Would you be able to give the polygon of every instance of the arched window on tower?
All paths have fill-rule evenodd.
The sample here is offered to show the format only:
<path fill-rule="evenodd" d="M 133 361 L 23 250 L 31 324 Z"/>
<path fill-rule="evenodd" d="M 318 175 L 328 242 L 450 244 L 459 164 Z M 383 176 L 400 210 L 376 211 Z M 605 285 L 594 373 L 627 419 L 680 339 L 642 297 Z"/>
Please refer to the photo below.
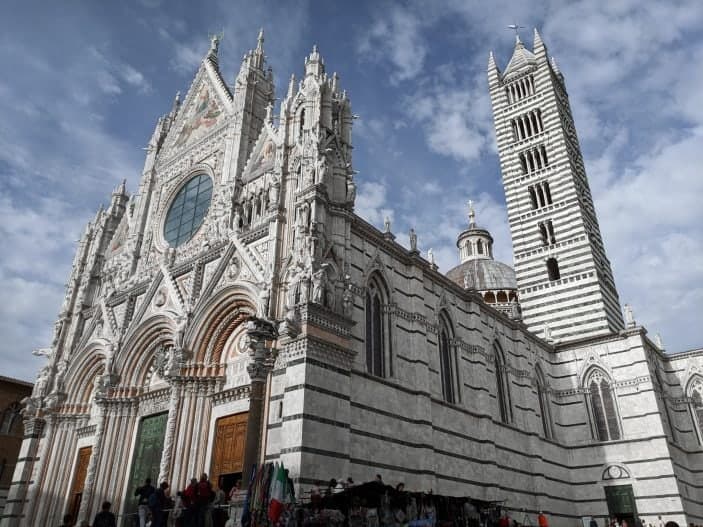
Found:
<path fill-rule="evenodd" d="M 553 431 L 548 387 L 541 367 L 538 364 L 535 369 L 537 389 L 537 393 L 544 437 L 549 439 L 553 438 Z"/>
<path fill-rule="evenodd" d="M 455 390 L 456 386 L 455 375 L 455 366 L 454 355 L 451 348 L 451 341 L 453 334 L 450 321 L 446 315 L 442 312 L 440 319 L 438 339 L 439 345 L 440 371 L 442 394 L 445 401 L 452 403 L 456 403 Z"/>
<path fill-rule="evenodd" d="M 496 341 L 494 345 L 494 365 L 496 380 L 497 396 L 501 422 L 509 423 L 512 419 L 512 411 L 510 398 L 509 381 L 505 364 L 505 359 L 501 348 Z"/>
<path fill-rule="evenodd" d="M 592 427 L 595 438 L 601 441 L 617 440 L 621 438 L 619 423 L 614 395 L 610 380 L 603 370 L 595 367 L 586 378 L 586 388 L 588 391 L 588 398 L 592 421 Z"/>
<path fill-rule="evenodd" d="M 480 240 L 478 240 L 477 243 L 477 254 L 483 254 L 483 242 Z"/>
<path fill-rule="evenodd" d="M 384 308 L 388 303 L 388 291 L 383 281 L 378 274 L 373 274 L 368 282 L 366 296 L 366 363 L 368 373 L 380 377 L 385 377 L 387 372 L 390 373 L 390 342 L 387 317 L 384 313 Z"/>
<path fill-rule="evenodd" d="M 687 390 L 687 394 L 690 402 L 690 408 L 692 421 L 698 437 L 699 443 L 703 446 L 703 378 L 699 376 L 695 376 L 689 383 L 689 386 Z"/>
<path fill-rule="evenodd" d="M 555 257 L 551 257 L 546 260 L 546 264 L 548 275 L 549 281 L 555 281 L 560 279 L 560 273 L 557 261 Z"/>

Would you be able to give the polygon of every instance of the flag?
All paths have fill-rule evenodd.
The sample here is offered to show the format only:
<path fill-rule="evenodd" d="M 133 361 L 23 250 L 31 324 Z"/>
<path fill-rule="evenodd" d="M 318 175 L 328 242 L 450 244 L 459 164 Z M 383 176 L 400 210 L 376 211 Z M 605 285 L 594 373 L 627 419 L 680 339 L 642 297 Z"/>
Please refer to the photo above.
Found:
<path fill-rule="evenodd" d="M 278 468 L 272 485 L 270 505 L 269 504 L 268 517 L 273 522 L 277 522 L 283 512 L 287 482 L 285 477 L 285 473 L 282 463 Z"/>
<path fill-rule="evenodd" d="M 252 495 L 253 487 L 257 470 L 256 464 L 253 464 L 248 489 L 243 508 L 241 518 L 241 525 L 247 526 L 251 523 L 250 504 Z"/>

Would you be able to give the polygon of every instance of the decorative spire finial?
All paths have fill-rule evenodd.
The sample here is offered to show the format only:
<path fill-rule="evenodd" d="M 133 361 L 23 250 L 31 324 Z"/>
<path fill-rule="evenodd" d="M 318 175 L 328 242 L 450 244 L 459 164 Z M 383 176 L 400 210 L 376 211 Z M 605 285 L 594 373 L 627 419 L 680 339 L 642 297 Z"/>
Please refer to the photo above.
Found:
<path fill-rule="evenodd" d="M 516 45 L 521 43 L 521 42 L 519 34 L 519 30 L 524 28 L 524 26 L 522 26 L 516 23 L 507 26 L 507 28 L 515 31 L 516 41 Z"/>
<path fill-rule="evenodd" d="M 468 214 L 469 222 L 469 226 L 474 228 L 475 224 L 475 212 L 473 203 L 472 199 L 468 201 L 469 215 Z"/>
<path fill-rule="evenodd" d="M 261 27 L 257 38 L 257 50 L 262 51 L 263 51 L 264 35 L 264 29 L 262 28 Z"/>

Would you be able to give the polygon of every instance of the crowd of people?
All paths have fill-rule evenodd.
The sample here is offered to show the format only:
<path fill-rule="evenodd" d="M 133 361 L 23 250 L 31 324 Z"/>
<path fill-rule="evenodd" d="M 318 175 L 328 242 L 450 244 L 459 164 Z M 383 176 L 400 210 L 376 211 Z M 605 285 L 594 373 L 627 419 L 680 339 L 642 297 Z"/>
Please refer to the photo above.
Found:
<path fill-rule="evenodd" d="M 152 484 L 150 479 L 146 479 L 144 484 L 136 489 L 134 494 L 138 499 L 138 509 L 137 514 L 139 527 L 224 527 L 229 517 L 226 510 L 227 502 L 240 490 L 240 482 L 236 484 L 228 496 L 220 487 L 214 487 L 204 472 L 199 478 L 192 478 L 185 489 L 176 492 L 175 496 L 171 494 L 168 482 L 162 482 L 157 489 Z"/>

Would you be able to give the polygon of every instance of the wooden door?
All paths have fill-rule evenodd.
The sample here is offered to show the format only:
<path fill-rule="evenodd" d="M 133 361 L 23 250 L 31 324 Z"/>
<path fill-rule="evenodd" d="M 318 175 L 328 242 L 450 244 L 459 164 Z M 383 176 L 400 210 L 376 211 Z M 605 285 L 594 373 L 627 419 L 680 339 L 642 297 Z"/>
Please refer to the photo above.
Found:
<path fill-rule="evenodd" d="M 73 484 L 71 489 L 67 513 L 71 515 L 71 525 L 75 524 L 81 503 L 89 463 L 92 452 L 92 446 L 79 448 L 74 473 Z"/>
<path fill-rule="evenodd" d="M 235 414 L 219 418 L 216 422 L 215 438 L 212 459 L 210 480 L 218 486 L 219 477 L 243 472 L 242 467 L 247 426 L 248 413 Z M 226 485 L 231 486 L 233 482 Z"/>

